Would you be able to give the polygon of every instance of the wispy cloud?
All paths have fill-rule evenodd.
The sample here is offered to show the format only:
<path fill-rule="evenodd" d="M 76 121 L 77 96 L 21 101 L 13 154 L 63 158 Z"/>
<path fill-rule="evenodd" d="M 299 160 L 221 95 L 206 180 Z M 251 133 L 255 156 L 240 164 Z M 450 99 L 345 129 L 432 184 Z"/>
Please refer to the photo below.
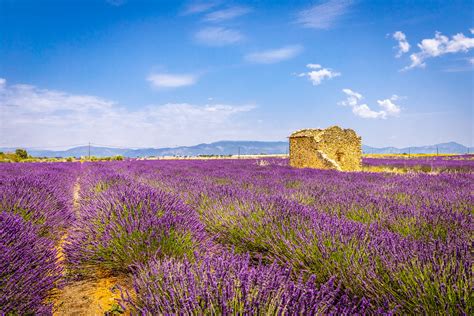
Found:
<path fill-rule="evenodd" d="M 246 123 L 244 115 L 256 108 L 254 104 L 233 105 L 222 103 L 200 105 L 187 103 L 169 103 L 161 105 L 151 105 L 134 110 L 130 110 L 112 101 L 95 96 L 70 94 L 66 92 L 43 89 L 30 85 L 8 85 L 6 81 L 0 77 L 0 132 L 3 146 L 52 146 L 60 144 L 75 144 L 93 141 L 98 143 L 137 147 L 144 146 L 172 146 L 176 144 L 191 144 L 200 142 L 235 138 L 242 134 L 242 130 L 251 129 Z"/>
<path fill-rule="evenodd" d="M 386 116 L 398 116 L 401 110 L 400 106 L 396 105 L 397 104 L 393 103 L 401 98 L 394 94 L 391 98 L 382 100 L 377 100 L 378 105 L 382 108 L 383 108 L 386 114 Z"/>
<path fill-rule="evenodd" d="M 307 64 L 308 72 L 301 73 L 297 76 L 304 77 L 308 77 L 308 78 L 312 83 L 312 84 L 316 86 L 321 84 L 323 80 L 327 79 L 331 79 L 337 77 L 341 75 L 341 73 L 331 70 L 333 69 L 328 68 L 324 68 L 320 65 L 318 64 Z"/>
<path fill-rule="evenodd" d="M 314 5 L 307 9 L 303 10 L 298 13 L 297 22 L 303 26 L 308 28 L 323 29 L 327 29 L 333 26 L 336 21 L 343 15 L 348 11 L 353 2 L 352 0 L 330 0 L 323 3 Z"/>
<path fill-rule="evenodd" d="M 406 36 L 403 32 L 399 31 L 398 31 L 393 34 L 393 38 L 398 41 L 398 44 L 397 49 L 398 47 L 398 52 L 396 56 L 397 58 L 401 57 L 404 53 L 407 53 L 410 49 L 410 45 L 406 38 Z"/>
<path fill-rule="evenodd" d="M 206 12 L 220 4 L 220 1 L 193 1 L 189 3 L 188 3 L 185 8 L 182 14 L 185 15 L 199 14 L 200 13 Z"/>
<path fill-rule="evenodd" d="M 181 74 L 159 73 L 148 75 L 147 79 L 153 87 L 158 88 L 175 88 L 193 85 L 197 82 L 197 76 L 189 74 Z"/>
<path fill-rule="evenodd" d="M 381 100 L 377 100 L 378 105 L 382 108 L 382 110 L 376 111 L 372 110 L 367 104 L 364 103 L 360 104 L 363 97 L 361 94 L 350 89 L 345 89 L 341 90 L 346 94 L 346 99 L 338 103 L 341 105 L 351 107 L 354 114 L 362 118 L 379 119 L 385 119 L 390 116 L 398 116 L 401 110 L 400 106 L 395 104 L 394 102 L 401 99 L 399 96 L 395 95 L 388 99 Z"/>
<path fill-rule="evenodd" d="M 204 21 L 211 22 L 220 22 L 228 20 L 233 19 L 251 12 L 251 9 L 247 7 L 237 6 L 233 6 L 235 7 L 231 7 L 224 9 L 223 9 L 208 13 L 204 18 Z"/>
<path fill-rule="evenodd" d="M 107 0 L 105 1 L 111 5 L 116 6 L 120 6 L 124 5 L 127 1 L 128 0 Z"/>
<path fill-rule="evenodd" d="M 207 27 L 198 31 L 195 35 L 195 40 L 200 43 L 205 45 L 214 46 L 223 46 L 235 44 L 242 41 L 245 37 L 237 30 L 221 27 Z"/>
<path fill-rule="evenodd" d="M 300 45 L 289 45 L 291 46 L 280 47 L 282 48 L 268 50 L 257 52 L 252 53 L 245 55 L 245 60 L 249 61 L 249 62 L 266 64 L 277 63 L 286 60 L 290 59 L 298 55 L 304 48 Z"/>
<path fill-rule="evenodd" d="M 436 32 L 435 37 L 428 39 L 424 39 L 418 44 L 419 52 L 410 55 L 411 64 L 401 70 L 407 70 L 420 67 L 425 67 L 426 65 L 425 61 L 430 58 L 440 57 L 447 54 L 451 54 L 463 52 L 467 52 L 474 47 L 474 38 L 468 37 L 461 33 L 456 34 L 450 38 L 438 32 Z"/>

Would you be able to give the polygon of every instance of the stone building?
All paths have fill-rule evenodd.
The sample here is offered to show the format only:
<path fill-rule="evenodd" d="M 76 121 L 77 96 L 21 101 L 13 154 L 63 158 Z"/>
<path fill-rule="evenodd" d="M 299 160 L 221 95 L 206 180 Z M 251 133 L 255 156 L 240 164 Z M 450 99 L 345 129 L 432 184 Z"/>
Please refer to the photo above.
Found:
<path fill-rule="evenodd" d="M 337 126 L 333 126 L 326 129 L 305 129 L 297 131 L 291 134 L 289 138 L 290 156 L 290 165 L 294 167 L 303 168 L 332 169 L 343 171 L 357 171 L 361 169 L 361 159 L 362 155 L 361 144 L 361 138 L 351 129 L 343 129 Z"/>

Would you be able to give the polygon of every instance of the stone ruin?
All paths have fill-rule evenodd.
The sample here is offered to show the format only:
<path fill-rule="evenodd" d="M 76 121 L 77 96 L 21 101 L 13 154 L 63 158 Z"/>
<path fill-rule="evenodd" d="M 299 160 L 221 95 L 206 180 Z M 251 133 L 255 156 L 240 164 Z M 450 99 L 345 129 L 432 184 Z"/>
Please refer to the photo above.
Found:
<path fill-rule="evenodd" d="M 289 138 L 290 160 L 290 165 L 294 167 L 301 168 L 333 169 L 341 171 L 356 171 L 361 170 L 361 159 L 362 155 L 361 142 L 361 138 L 351 129 L 343 129 L 338 126 L 333 126 L 326 129 L 305 129 L 297 131 L 291 134 Z"/>

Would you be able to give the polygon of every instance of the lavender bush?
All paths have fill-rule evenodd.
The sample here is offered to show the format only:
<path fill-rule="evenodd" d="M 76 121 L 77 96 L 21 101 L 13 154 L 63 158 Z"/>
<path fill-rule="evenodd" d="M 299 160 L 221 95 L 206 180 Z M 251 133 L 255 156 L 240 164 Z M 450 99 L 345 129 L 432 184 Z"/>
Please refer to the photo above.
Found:
<path fill-rule="evenodd" d="M 314 275 L 320 285 L 335 276 L 351 294 L 369 298 L 374 306 L 388 310 L 396 308 L 409 313 L 468 313 L 472 308 L 469 297 L 472 273 L 468 248 L 472 229 L 473 175 L 466 174 L 427 175 L 423 174 L 399 175 L 364 173 L 341 173 L 330 171 L 298 170 L 276 165 L 260 166 L 251 161 L 174 162 L 144 163 L 134 171 L 152 185 L 160 186 L 178 194 L 198 211 L 209 232 L 220 243 L 241 252 L 263 255 L 267 262 L 289 263 L 297 271 Z"/>
<path fill-rule="evenodd" d="M 36 232 L 35 240 L 57 240 L 67 229 L 68 237 L 64 246 L 67 272 L 74 277 L 86 277 L 102 271 L 129 275 L 134 281 L 135 291 L 124 297 L 135 313 L 251 314 L 255 313 L 318 314 L 369 314 L 388 313 L 411 314 L 473 314 L 471 260 L 474 175 L 470 170 L 471 157 L 440 158 L 439 163 L 448 168 L 439 174 L 413 173 L 402 174 L 363 172 L 356 173 L 290 168 L 285 159 L 176 161 L 119 161 L 104 163 L 62 164 L 29 164 L 0 166 L 0 212 L 16 218 Z M 72 211 L 72 188 L 77 178 L 80 189 L 79 209 Z M 16 271 L 13 278 L 29 280 L 32 274 Z M 407 170 L 423 171 L 413 158 L 413 166 L 406 165 Z M 7 266 L 0 266 L 0 272 L 9 271 Z"/>
<path fill-rule="evenodd" d="M 61 236 L 73 220 L 74 216 L 72 209 L 72 195 L 74 183 L 80 168 L 77 164 L 27 164 L 0 164 L 0 314 L 15 315 L 27 315 L 31 314 L 46 315 L 51 314 L 52 308 L 48 296 L 56 286 L 61 275 L 61 269 L 57 260 L 58 254 L 56 248 Z"/>
<path fill-rule="evenodd" d="M 33 164 L 22 164 L 21 168 L 16 165 L 0 165 L 0 175 L 4 175 L 0 180 L 0 210 L 17 214 L 21 216 L 24 220 L 31 222 L 39 227 L 39 234 L 57 240 L 61 237 L 61 232 L 70 225 L 74 217 L 72 207 L 73 185 L 78 171 L 76 163 L 70 167 L 56 164 L 44 165 L 40 165 L 35 168 Z"/>
<path fill-rule="evenodd" d="M 315 274 L 318 283 L 324 283 L 335 275 L 351 293 L 365 296 L 380 307 L 384 306 L 423 313 L 429 313 L 441 310 L 451 313 L 462 311 L 466 312 L 470 289 L 469 282 L 471 276 L 469 251 L 467 245 L 457 244 L 455 240 L 449 240 L 446 244 L 438 242 L 432 243 L 421 242 L 392 233 L 374 225 L 369 226 L 315 212 L 311 209 L 281 200 L 259 203 L 235 206 L 216 210 L 213 217 L 209 211 L 205 221 L 220 242 L 244 252 L 263 254 L 268 261 L 290 264 L 297 271 L 307 271 Z"/>
<path fill-rule="evenodd" d="M 164 260 L 154 260 L 138 266 L 134 274 L 134 286 L 136 297 L 125 295 L 124 302 L 129 303 L 133 309 L 132 313 L 143 315 L 174 314 L 201 315 L 205 314 L 220 315 L 277 315 L 281 314 L 296 315 L 339 314 L 362 314 L 367 311 L 369 303 L 366 299 L 349 298 L 341 287 L 337 285 L 333 277 L 319 289 L 311 276 L 306 282 L 294 277 L 289 269 L 274 264 L 266 265 L 259 263 L 252 263 L 249 256 L 238 256 L 227 253 L 220 256 L 212 255 L 200 258 L 194 261 L 170 259 Z"/>
<path fill-rule="evenodd" d="M 94 200 L 83 202 L 81 206 L 81 216 L 75 223 L 64 247 L 66 255 L 66 261 L 72 273 L 85 275 L 93 272 L 96 268 L 113 273 L 127 272 L 131 264 L 138 262 L 146 262 L 149 258 L 171 256 L 176 257 L 191 256 L 205 241 L 204 227 L 200 223 L 196 213 L 178 199 L 170 194 L 135 183 L 126 185 L 116 185 L 96 195 Z"/>
<path fill-rule="evenodd" d="M 26 222 L 18 215 L 0 211 L 0 315 L 29 315 L 33 314 L 44 315 L 51 314 L 52 306 L 46 303 L 46 298 L 55 286 L 61 275 L 61 271 L 56 262 L 57 253 L 54 249 L 54 243 L 50 239 L 38 236 L 38 229 L 30 223 Z"/>

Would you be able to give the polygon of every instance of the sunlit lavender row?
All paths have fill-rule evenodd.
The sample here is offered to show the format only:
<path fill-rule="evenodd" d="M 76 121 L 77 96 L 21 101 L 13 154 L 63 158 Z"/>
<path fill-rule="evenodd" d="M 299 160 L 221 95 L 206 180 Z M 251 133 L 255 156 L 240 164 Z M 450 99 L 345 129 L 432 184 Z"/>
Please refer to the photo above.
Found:
<path fill-rule="evenodd" d="M 0 314 L 23 315 L 32 314 L 47 315 L 52 313 L 51 293 L 58 287 L 62 272 L 58 259 L 59 254 L 57 248 L 60 239 L 65 230 L 74 220 L 74 214 L 72 210 L 72 198 L 73 186 L 79 171 L 79 164 L 1 164 L 0 169 Z"/>

